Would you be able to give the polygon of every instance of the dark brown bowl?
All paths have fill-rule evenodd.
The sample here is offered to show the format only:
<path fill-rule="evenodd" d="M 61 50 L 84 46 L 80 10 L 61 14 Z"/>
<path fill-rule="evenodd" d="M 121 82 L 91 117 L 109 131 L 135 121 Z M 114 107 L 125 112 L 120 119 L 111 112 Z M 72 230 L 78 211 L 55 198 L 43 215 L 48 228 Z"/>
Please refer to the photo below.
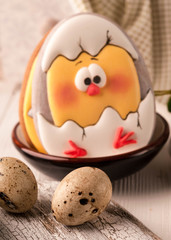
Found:
<path fill-rule="evenodd" d="M 88 166 L 98 167 L 107 173 L 109 177 L 113 180 L 121 178 L 136 172 L 141 169 L 149 163 L 160 150 L 163 146 L 167 140 L 169 135 L 169 127 L 167 121 L 160 115 L 156 113 L 156 125 L 154 133 L 152 138 L 149 144 L 144 147 L 134 151 L 118 155 L 99 158 L 80 158 L 72 159 L 64 157 L 54 156 L 37 152 L 36 150 L 29 147 L 24 138 L 19 123 L 17 123 L 13 130 L 12 135 L 12 139 L 14 144 L 18 150 L 28 157 L 30 157 L 26 159 L 33 165 L 41 171 L 47 175 L 59 180 L 63 178 L 67 174 L 71 171 L 79 167 Z"/>

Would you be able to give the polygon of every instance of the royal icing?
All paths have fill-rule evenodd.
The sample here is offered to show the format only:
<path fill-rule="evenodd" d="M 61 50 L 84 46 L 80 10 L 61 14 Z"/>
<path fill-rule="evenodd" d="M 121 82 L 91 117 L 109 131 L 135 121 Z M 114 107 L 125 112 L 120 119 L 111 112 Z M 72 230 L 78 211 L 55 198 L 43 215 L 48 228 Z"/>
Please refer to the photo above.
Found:
<path fill-rule="evenodd" d="M 88 53 L 93 56 L 96 56 L 103 47 L 109 42 L 113 45 L 118 46 L 124 49 L 131 55 L 133 59 L 138 59 L 138 55 L 136 51 L 131 43 L 122 31 L 118 27 L 108 20 L 103 17 L 93 14 L 79 14 L 65 21 L 58 26 L 52 37 L 49 41 L 48 45 L 45 51 L 43 56 L 41 65 L 43 71 L 47 71 L 49 67 L 56 57 L 60 55 L 64 56 L 69 59 L 72 60 L 76 59 L 81 52 L 84 51 Z"/>
<path fill-rule="evenodd" d="M 100 88 L 104 87 L 106 83 L 106 75 L 104 71 L 99 65 L 95 63 L 91 63 L 88 67 L 83 67 L 77 71 L 75 78 L 75 84 L 78 90 L 85 92 L 89 92 L 90 93 L 90 86 L 97 86 L 99 90 L 98 93 L 100 92 Z M 92 94 L 88 94 L 90 95 Z"/>
<path fill-rule="evenodd" d="M 96 124 L 105 108 L 110 106 L 118 112 L 122 118 L 125 118 L 130 111 L 135 112 L 137 109 L 140 102 L 140 88 L 137 73 L 132 59 L 126 51 L 118 47 L 110 45 L 106 45 L 96 57 L 96 60 L 92 59 L 92 56 L 83 52 L 76 60 L 72 61 L 62 56 L 57 57 L 47 72 L 47 84 L 48 100 L 53 120 L 56 126 L 60 126 L 65 123 L 69 119 L 71 119 L 83 127 Z M 95 83 L 95 78 L 97 78 L 100 77 L 101 82 Z M 87 85 L 84 81 L 88 82 Z M 91 81 L 91 85 L 88 81 Z"/>
<path fill-rule="evenodd" d="M 123 120 L 115 110 L 110 107 L 104 110 L 100 119 L 95 125 L 82 128 L 76 123 L 70 120 L 66 122 L 60 127 L 55 126 L 50 123 L 39 113 L 37 113 L 39 130 L 40 136 L 41 141 L 44 147 L 49 154 L 60 156 L 67 156 L 65 153 L 66 151 L 71 149 L 70 145 L 68 141 L 71 140 L 81 148 L 87 151 L 87 153 L 84 157 L 102 157 L 120 154 L 135 150 L 140 148 L 144 146 L 150 139 L 152 135 L 154 128 L 155 120 L 155 116 L 150 113 L 153 111 L 154 105 L 154 99 L 151 90 L 146 97 L 141 103 L 139 107 L 137 112 L 129 114 L 126 120 Z M 116 131 L 118 130 L 118 126 L 122 126 L 123 128 L 124 135 L 128 133 L 133 131 L 134 135 L 130 137 L 137 142 L 132 144 L 127 144 L 123 146 L 118 148 L 114 148 L 113 145 L 115 138 Z M 147 120 L 147 116 L 152 116 Z"/>
<path fill-rule="evenodd" d="M 152 136 L 155 124 L 155 115 L 154 98 L 147 71 L 141 56 L 137 51 L 133 44 L 123 31 L 116 25 L 105 18 L 95 14 L 78 14 L 58 24 L 51 32 L 45 41 L 38 55 L 32 75 L 32 101 L 30 104 L 33 109 L 33 115 L 35 132 L 40 141 L 43 148 L 48 154 L 65 157 L 75 158 L 80 157 L 85 158 L 102 157 L 121 154 L 138 149 L 145 146 L 150 140 Z M 36 147 L 40 152 L 40 146 Z"/>
<path fill-rule="evenodd" d="M 32 84 L 33 76 L 35 69 L 35 67 L 37 59 L 36 57 L 32 65 L 29 76 L 28 81 L 26 88 L 24 101 L 23 108 L 23 114 L 25 125 L 27 132 L 28 135 L 34 147 L 40 151 L 40 152 L 45 153 L 46 153 L 38 137 L 33 120 L 32 106 L 31 102 L 32 92 Z"/>

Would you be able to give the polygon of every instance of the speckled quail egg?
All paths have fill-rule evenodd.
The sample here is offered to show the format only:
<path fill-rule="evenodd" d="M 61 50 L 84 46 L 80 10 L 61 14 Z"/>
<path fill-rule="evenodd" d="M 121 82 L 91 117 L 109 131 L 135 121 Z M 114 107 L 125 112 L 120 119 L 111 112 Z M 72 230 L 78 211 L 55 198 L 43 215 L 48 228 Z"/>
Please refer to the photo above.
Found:
<path fill-rule="evenodd" d="M 112 185 L 110 180 L 108 176 L 101 170 L 97 168 L 91 167 L 83 167 L 75 170 L 71 172 L 59 183 L 53 196 L 52 203 L 52 210 L 53 214 L 57 221 L 58 221 L 65 225 L 72 226 L 79 225 L 92 219 L 96 217 L 105 209 L 109 202 L 111 198 L 112 194 Z"/>
<path fill-rule="evenodd" d="M 32 172 L 28 166 L 21 161 L 15 158 L 7 157 L 2 157 L 4 158 L 0 158 L 0 206 L 7 211 L 11 212 L 20 213 L 25 212 L 31 208 L 35 203 L 37 199 L 37 183 L 35 178 Z"/>

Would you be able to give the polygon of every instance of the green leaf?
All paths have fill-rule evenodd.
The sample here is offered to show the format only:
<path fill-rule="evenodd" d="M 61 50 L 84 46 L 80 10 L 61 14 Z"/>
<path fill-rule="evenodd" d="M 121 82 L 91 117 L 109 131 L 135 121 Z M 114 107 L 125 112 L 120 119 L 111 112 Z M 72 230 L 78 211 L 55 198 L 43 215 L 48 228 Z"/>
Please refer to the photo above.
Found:
<path fill-rule="evenodd" d="M 171 97 L 170 97 L 167 104 L 168 110 L 170 113 L 171 111 Z"/>

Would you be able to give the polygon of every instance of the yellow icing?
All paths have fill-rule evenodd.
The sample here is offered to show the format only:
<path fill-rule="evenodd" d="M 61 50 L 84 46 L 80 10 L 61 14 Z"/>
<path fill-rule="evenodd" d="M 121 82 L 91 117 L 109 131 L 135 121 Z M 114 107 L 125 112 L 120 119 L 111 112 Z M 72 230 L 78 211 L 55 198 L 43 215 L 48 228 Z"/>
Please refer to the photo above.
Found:
<path fill-rule="evenodd" d="M 128 113 L 137 111 L 140 101 L 140 89 L 139 82 L 135 66 L 133 60 L 127 52 L 121 48 L 107 44 L 96 57 L 95 59 L 87 53 L 83 52 L 79 55 L 77 59 L 73 61 L 69 60 L 63 56 L 58 56 L 52 64 L 47 73 L 47 88 L 49 105 L 55 125 L 60 126 L 68 120 L 73 120 L 81 126 L 84 127 L 96 124 L 105 108 L 110 106 L 118 112 L 122 119 L 125 119 Z M 76 88 L 74 80 L 79 69 L 83 67 L 87 67 L 92 63 L 97 63 L 104 71 L 106 73 L 107 79 L 106 85 L 100 89 L 100 94 L 94 96 L 90 96 L 85 92 L 80 91 Z"/>
<path fill-rule="evenodd" d="M 32 66 L 26 88 L 24 101 L 23 108 L 24 120 L 27 133 L 31 141 L 34 146 L 39 152 L 46 153 L 46 152 L 43 147 L 41 143 L 40 142 L 35 129 L 33 118 L 32 118 L 29 116 L 28 115 L 29 110 L 31 109 L 32 85 L 33 75 L 35 68 L 35 66 L 37 58 L 35 58 L 35 59 Z"/>

